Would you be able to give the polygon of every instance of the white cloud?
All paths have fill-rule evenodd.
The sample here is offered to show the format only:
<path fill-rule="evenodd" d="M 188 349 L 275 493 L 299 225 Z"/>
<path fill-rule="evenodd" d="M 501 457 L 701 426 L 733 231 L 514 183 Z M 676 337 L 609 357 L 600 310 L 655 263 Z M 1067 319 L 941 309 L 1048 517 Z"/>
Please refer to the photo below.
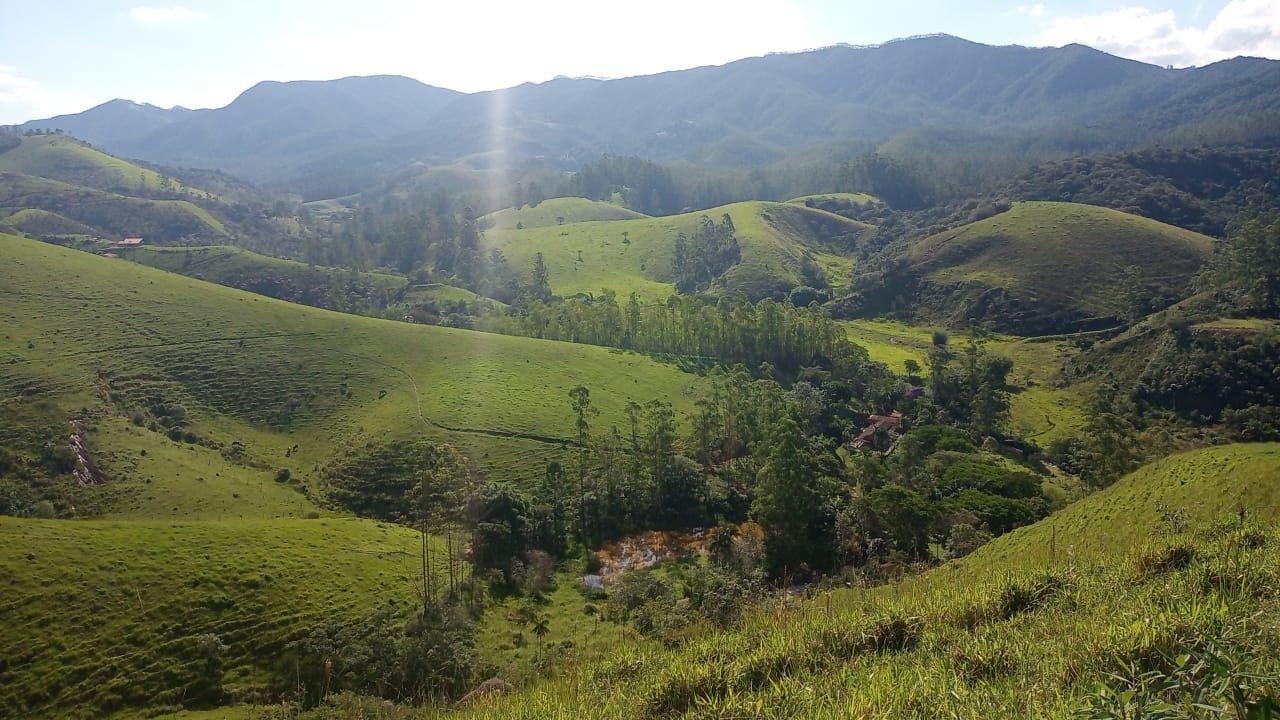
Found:
<path fill-rule="evenodd" d="M 1082 43 L 1113 54 L 1156 64 L 1180 66 L 1201 65 L 1238 56 L 1280 57 L 1280 4 L 1272 0 L 1230 0 L 1205 27 L 1183 26 L 1173 10 L 1158 11 L 1139 6 L 1126 7 L 1098 15 L 1055 18 L 1041 33 L 1037 40 L 1038 45 L 1059 46 L 1071 43 Z"/>
<path fill-rule="evenodd" d="M 274 76 L 324 78 L 355 74 L 393 73 L 411 76 L 431 84 L 467 91 L 505 87 L 529 80 L 547 80 L 557 75 L 618 77 L 724 62 L 772 51 L 799 49 L 838 41 L 788 0 L 651 0 L 641 5 L 583 0 L 560 0 L 553 4 L 491 0 L 470 0 L 466 3 L 426 3 L 403 0 L 366 0 L 358 13 L 334 11 L 323 24 L 303 18 L 286 35 L 273 39 L 270 60 L 262 62 Z M 337 14 L 343 15 L 343 23 L 333 23 Z"/>
<path fill-rule="evenodd" d="M 81 111 L 87 107 L 88 101 L 83 97 L 49 90 L 24 75 L 20 69 L 12 66 L 0 65 L 0 124 L 19 123 L 29 119 L 49 117 L 56 115 Z"/>
<path fill-rule="evenodd" d="M 133 19 L 140 23 L 148 25 L 181 25 L 188 24 L 202 20 L 206 18 L 204 14 L 179 5 L 165 7 L 139 6 L 131 8 L 130 13 Z"/>
<path fill-rule="evenodd" d="M 1045 12 L 1045 7 L 1043 3 L 1037 3 L 1033 5 L 1019 5 L 1007 13 L 1007 15 L 1023 15 L 1035 18 L 1039 18 L 1043 16 Z"/>

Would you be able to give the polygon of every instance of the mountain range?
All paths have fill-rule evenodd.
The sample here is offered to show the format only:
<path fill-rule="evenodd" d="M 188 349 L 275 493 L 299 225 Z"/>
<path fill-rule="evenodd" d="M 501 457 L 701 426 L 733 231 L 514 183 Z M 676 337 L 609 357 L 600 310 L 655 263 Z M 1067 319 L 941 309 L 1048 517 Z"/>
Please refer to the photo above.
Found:
<path fill-rule="evenodd" d="M 352 77 L 329 81 L 262 82 L 219 110 L 165 109 L 118 99 L 77 114 L 30 121 L 22 129 L 62 129 L 116 154 L 171 166 L 212 168 L 315 198 L 358 191 L 376 177 L 414 163 L 440 165 L 464 161 L 476 169 L 515 165 L 535 157 L 555 168 L 574 169 L 604 153 L 633 154 L 660 161 L 684 161 L 711 166 L 758 166 L 844 142 L 872 149 L 913 132 L 931 130 L 1049 145 L 1065 152 L 1138 147 L 1169 137 L 1195 138 L 1198 128 L 1253 125 L 1251 142 L 1276 142 L 1274 117 L 1280 112 L 1280 61 L 1241 57 L 1200 68 L 1170 69 L 1123 59 L 1077 44 L 1060 48 L 994 47 L 944 35 L 913 38 L 870 47 L 834 46 L 806 52 L 750 58 L 723 65 L 619 79 L 563 78 L 494 91 L 465 94 L 397 76 Z"/>

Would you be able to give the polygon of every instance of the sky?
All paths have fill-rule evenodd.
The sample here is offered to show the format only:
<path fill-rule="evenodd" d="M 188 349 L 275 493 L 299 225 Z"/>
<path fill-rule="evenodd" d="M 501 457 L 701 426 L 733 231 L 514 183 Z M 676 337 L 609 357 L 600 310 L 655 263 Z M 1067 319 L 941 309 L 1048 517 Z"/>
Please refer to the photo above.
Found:
<path fill-rule="evenodd" d="M 1044 0 L 900 0 L 893 2 L 854 0 L 553 0 L 456 0 L 446 3 L 435 0 L 55 0 L 0 0 L 0 125 L 77 112 L 118 97 L 165 107 L 222 107 L 260 80 L 321 80 L 355 75 L 398 74 L 433 85 L 470 92 L 544 81 L 560 75 L 621 77 L 728 62 L 745 57 L 841 44 L 871 45 L 914 35 L 944 33 L 994 45 L 1059 46 L 1077 41 L 1120 56 L 1173 67 L 1202 65 L 1240 55 L 1280 58 L 1280 0 Z"/>

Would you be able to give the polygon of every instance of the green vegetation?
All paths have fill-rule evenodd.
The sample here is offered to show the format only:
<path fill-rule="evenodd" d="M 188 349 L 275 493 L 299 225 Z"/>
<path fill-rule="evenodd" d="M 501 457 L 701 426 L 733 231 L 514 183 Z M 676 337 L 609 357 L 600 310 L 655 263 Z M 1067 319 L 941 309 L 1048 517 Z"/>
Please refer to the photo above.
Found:
<path fill-rule="evenodd" d="M 40 177 L 120 195 L 147 196 L 158 193 L 180 197 L 213 198 L 206 191 L 191 187 L 174 178 L 114 157 L 94 148 L 79 140 L 65 135 L 24 136 L 18 146 L 0 153 L 0 171 Z"/>
<path fill-rule="evenodd" d="M 638 219 L 645 217 L 640 213 L 613 204 L 576 197 L 562 197 L 544 200 L 536 205 L 528 205 L 518 208 L 507 208 L 484 216 L 479 220 L 486 230 L 513 230 L 519 228 L 539 228 L 586 222 Z"/>
<path fill-rule="evenodd" d="M 85 226 L 106 237 L 143 236 L 155 242 L 177 242 L 181 240 L 225 241 L 230 236 L 227 227 L 207 211 L 187 200 L 137 198 L 31 176 L 0 172 L 0 206 L 13 212 L 22 209 L 37 209 L 58 215 Z"/>
<path fill-rule="evenodd" d="M 124 263 L 4 235 L 0 248 L 7 266 L 17 270 L 5 288 L 7 300 L 0 312 L 8 337 L 2 374 L 13 412 L 36 403 L 52 403 L 63 411 L 101 419 L 139 414 L 142 425 L 162 434 L 178 428 L 178 440 L 207 448 L 226 465 L 290 469 L 306 479 L 340 447 L 421 434 L 458 446 L 486 471 L 529 479 L 573 437 L 563 410 L 567 391 L 581 380 L 592 382 L 602 414 L 621 423 L 627 403 L 660 397 L 687 408 L 696 379 L 642 356 L 602 349 L 337 315 L 255 296 Z M 169 408 L 186 408 L 177 420 Z M 118 450 L 100 445 L 91 452 Z M 226 468 L 214 466 L 203 477 Z"/>
<path fill-rule="evenodd" d="M 27 717 L 99 717 L 133 706 L 161 707 L 268 698 L 267 692 L 288 687 L 298 669 L 286 658 L 285 646 L 300 634 L 327 621 L 350 620 L 390 605 L 407 607 L 419 596 L 418 533 L 403 527 L 337 518 L 207 522 L 173 521 L 47 521 L 7 518 L 0 524 L 0 575 L 6 588 L 0 644 L 1 706 L 7 715 Z"/>
<path fill-rule="evenodd" d="M 121 257 L 145 265 L 290 302 L 346 312 L 380 315 L 394 303 L 403 299 L 408 282 L 406 277 L 383 273 L 372 273 L 309 265 L 300 262 L 270 257 L 231 246 L 168 248 L 144 247 L 117 250 Z"/>
<path fill-rule="evenodd" d="M 984 322 L 1024 334 L 1051 334 L 1065 328 L 1089 329 L 1135 315 L 1139 317 L 1188 295 L 1191 281 L 1212 250 L 1211 238 L 1103 208 L 1063 203 L 1018 203 L 1006 212 L 923 240 L 911 249 L 908 259 L 922 286 L 916 291 L 922 313 L 949 323 Z"/>
<path fill-rule="evenodd" d="M 1050 519 L 997 539 L 969 557 L 878 589 L 824 590 L 764 604 L 727 631 L 704 629 L 665 649 L 651 645 L 621 646 L 609 660 L 563 671 L 559 677 L 467 707 L 462 717 L 583 717 L 594 718 L 736 716 L 791 717 L 898 717 L 942 711 L 958 717 L 1135 717 L 1112 704 L 1123 696 L 1149 708 L 1164 702 L 1169 717 L 1203 717 L 1209 706 L 1260 718 L 1280 700 L 1280 666 L 1274 657 L 1276 612 L 1277 511 L 1273 475 L 1280 466 L 1280 446 L 1240 445 L 1198 451 L 1151 465 Z M 348 698 L 314 717 L 358 717 Z"/>
<path fill-rule="evenodd" d="M 668 296 L 677 277 L 672 265 L 677 235 L 695 236 L 701 216 L 717 221 L 726 215 L 731 219 L 740 248 L 740 260 L 717 277 L 712 286 L 719 292 L 743 292 L 748 298 L 781 297 L 799 285 L 823 289 L 848 282 L 853 248 L 869 226 L 821 211 L 779 203 L 747 202 L 676 216 L 604 222 L 571 223 L 519 230 L 496 228 L 486 233 L 488 244 L 501 250 L 513 268 L 532 268 L 535 253 L 544 254 L 553 291 L 558 294 L 595 293 L 606 287 L 624 297 L 632 292 L 654 300 Z"/>

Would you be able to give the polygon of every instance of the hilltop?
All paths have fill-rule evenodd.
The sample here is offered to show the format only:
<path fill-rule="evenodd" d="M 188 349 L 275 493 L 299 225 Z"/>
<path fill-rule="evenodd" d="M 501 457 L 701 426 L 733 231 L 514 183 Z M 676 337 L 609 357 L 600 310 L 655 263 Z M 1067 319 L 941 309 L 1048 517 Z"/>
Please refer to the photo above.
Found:
<path fill-rule="evenodd" d="M 1044 335 L 1109 327 L 1130 316 L 1140 317 L 1189 295 L 1191 281 L 1212 252 L 1214 240 L 1203 235 L 1110 209 L 1072 203 L 1020 202 L 999 213 L 919 240 L 904 253 L 894 269 L 858 279 L 869 309 L 885 309 L 909 297 L 914 313 L 942 324 L 990 323 L 996 329 L 1026 335 Z"/>

